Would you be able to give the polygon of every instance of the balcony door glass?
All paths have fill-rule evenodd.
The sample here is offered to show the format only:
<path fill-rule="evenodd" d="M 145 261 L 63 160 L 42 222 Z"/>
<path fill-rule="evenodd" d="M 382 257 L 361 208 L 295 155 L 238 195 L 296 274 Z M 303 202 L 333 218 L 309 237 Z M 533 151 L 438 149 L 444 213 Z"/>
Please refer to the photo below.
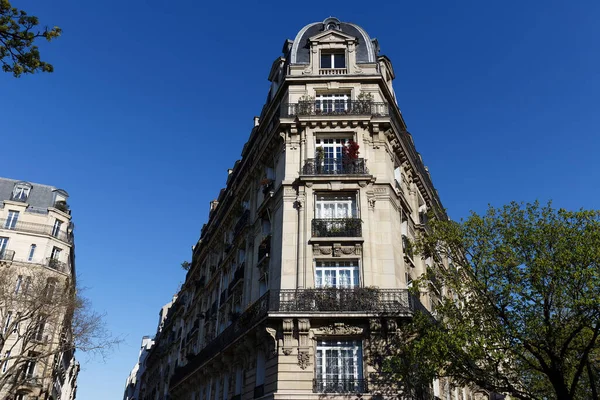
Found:
<path fill-rule="evenodd" d="M 316 148 L 322 148 L 322 153 L 323 155 L 321 163 L 318 167 L 322 168 L 323 173 L 331 174 L 338 173 L 342 173 L 344 148 L 347 144 L 350 138 L 317 138 L 316 143 Z"/>
<path fill-rule="evenodd" d="M 5 229 L 15 229 L 19 215 L 19 211 L 8 211 L 8 216 L 5 223 Z"/>
<path fill-rule="evenodd" d="M 352 194 L 342 194 L 328 195 L 322 194 L 324 195 L 317 195 L 316 204 L 316 219 L 334 219 L 355 218 L 357 214 L 355 196 Z"/>
<path fill-rule="evenodd" d="M 330 113 L 341 113 L 347 111 L 349 107 L 350 94 L 343 94 L 337 93 L 339 94 L 317 94 L 315 98 L 315 112 L 325 114 Z"/>
<path fill-rule="evenodd" d="M 52 232 L 52 236 L 57 237 L 59 234 L 61 229 L 62 223 L 63 222 L 57 219 L 54 224 L 53 227 Z"/>
<path fill-rule="evenodd" d="M 8 238 L 6 237 L 0 237 L 0 259 L 3 257 L 5 252 L 8 241 Z"/>
<path fill-rule="evenodd" d="M 331 393 L 360 392 L 363 377 L 362 370 L 362 345 L 360 341 L 354 340 L 352 341 L 318 341 L 317 345 L 316 364 L 316 368 L 317 388 L 319 392 Z"/>
<path fill-rule="evenodd" d="M 350 288 L 359 287 L 360 283 L 358 261 L 354 260 L 350 261 L 320 261 L 316 263 L 315 278 L 315 287 L 320 288 L 332 287 L 337 288 Z"/>

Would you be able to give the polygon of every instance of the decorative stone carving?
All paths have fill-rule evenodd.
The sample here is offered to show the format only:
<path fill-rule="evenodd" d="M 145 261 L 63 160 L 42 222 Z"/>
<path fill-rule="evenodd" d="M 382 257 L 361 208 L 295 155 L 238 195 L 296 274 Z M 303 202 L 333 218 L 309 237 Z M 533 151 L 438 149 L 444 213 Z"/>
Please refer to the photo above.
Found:
<path fill-rule="evenodd" d="M 302 350 L 304 351 L 299 351 L 297 358 L 298 358 L 298 365 L 299 365 L 301 369 L 305 370 L 310 364 L 310 358 L 309 351 L 307 350 Z"/>
<path fill-rule="evenodd" d="M 354 251 L 355 255 L 359 256 L 362 255 L 362 244 L 355 244 Z"/>
<path fill-rule="evenodd" d="M 334 243 L 333 246 L 333 256 L 336 257 L 340 257 L 341 255 L 342 248 L 341 243 Z"/>
<path fill-rule="evenodd" d="M 310 342 L 309 338 L 310 326 L 310 319 L 297 319 L 298 327 L 298 338 L 299 342 L 298 353 L 298 364 L 302 369 L 306 369 L 310 364 Z"/>
<path fill-rule="evenodd" d="M 293 330 L 294 326 L 293 319 L 283 319 L 283 330 L 282 328 L 283 335 L 283 346 L 282 350 L 285 355 L 289 355 L 292 353 L 293 345 Z"/>
<path fill-rule="evenodd" d="M 374 209 L 376 201 L 376 198 L 374 197 L 370 197 L 366 200 L 368 201 L 369 209 Z"/>
<path fill-rule="evenodd" d="M 276 333 L 277 333 L 275 329 L 269 327 L 265 327 L 266 331 L 269 336 L 273 339 L 273 344 L 268 346 L 268 347 L 270 351 L 269 353 L 276 357 L 278 350 Z"/>
<path fill-rule="evenodd" d="M 361 335 L 365 330 L 361 327 L 354 326 L 350 325 L 347 325 L 343 323 L 335 323 L 333 324 L 316 329 L 314 329 L 314 334 L 319 336 L 326 335 Z"/>
<path fill-rule="evenodd" d="M 350 255 L 354 253 L 355 249 L 354 247 L 348 246 L 343 246 L 345 247 L 341 247 L 341 252 L 345 255 Z"/>

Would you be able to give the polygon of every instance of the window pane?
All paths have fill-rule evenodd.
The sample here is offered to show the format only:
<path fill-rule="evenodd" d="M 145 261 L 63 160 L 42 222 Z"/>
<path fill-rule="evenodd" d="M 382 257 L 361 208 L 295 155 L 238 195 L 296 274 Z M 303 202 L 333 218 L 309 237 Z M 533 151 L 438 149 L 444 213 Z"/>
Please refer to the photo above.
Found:
<path fill-rule="evenodd" d="M 321 57 L 321 68 L 332 68 L 331 62 L 332 60 L 331 54 L 322 54 Z"/>
<path fill-rule="evenodd" d="M 345 54 L 343 53 L 339 54 L 334 54 L 334 68 L 345 68 Z"/>

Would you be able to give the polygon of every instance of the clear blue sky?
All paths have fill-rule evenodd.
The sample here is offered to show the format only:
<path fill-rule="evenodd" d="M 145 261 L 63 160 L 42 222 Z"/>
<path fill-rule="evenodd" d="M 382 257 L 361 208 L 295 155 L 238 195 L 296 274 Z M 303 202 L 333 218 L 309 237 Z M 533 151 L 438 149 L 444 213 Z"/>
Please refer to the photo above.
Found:
<path fill-rule="evenodd" d="M 206 219 L 210 200 L 217 195 L 251 130 L 253 116 L 259 114 L 268 90 L 267 75 L 284 42 L 306 24 L 332 16 L 358 24 L 380 41 L 382 53 L 391 58 L 396 72 L 395 88 L 404 117 L 450 215 L 457 219 L 486 208 L 488 202 L 498 206 L 510 201 L 554 200 L 554 205 L 569 208 L 598 208 L 600 159 L 600 1 L 495 1 L 352 2 L 224 2 L 136 0 L 118 1 L 12 1 L 41 18 L 42 23 L 61 26 L 65 32 L 59 40 L 42 48 L 43 57 L 54 64 L 56 73 L 16 78 L 0 73 L 0 176 L 55 185 L 68 190 L 76 226 L 77 268 L 96 309 L 106 312 L 110 330 L 125 337 L 125 343 L 104 363 L 79 354 L 82 362 L 78 400 L 121 399 L 127 374 L 135 362 L 142 336 L 155 332 L 159 307 L 168 301 L 184 277 L 179 263 L 191 258 L 191 250 Z"/>

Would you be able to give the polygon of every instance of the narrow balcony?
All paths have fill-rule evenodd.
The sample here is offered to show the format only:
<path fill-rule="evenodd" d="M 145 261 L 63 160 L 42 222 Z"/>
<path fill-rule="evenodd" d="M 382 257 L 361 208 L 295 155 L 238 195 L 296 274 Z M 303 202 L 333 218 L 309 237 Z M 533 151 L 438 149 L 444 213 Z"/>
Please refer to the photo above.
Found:
<path fill-rule="evenodd" d="M 327 288 L 295 289 L 272 291 L 271 304 L 271 310 L 281 312 L 320 313 L 334 312 L 338 313 L 342 312 L 351 313 L 375 313 L 410 314 L 414 306 L 407 289 L 385 289 L 358 287 L 356 288 Z"/>
<path fill-rule="evenodd" d="M 14 250 L 2 250 L 4 251 L 0 251 L 0 260 L 3 261 L 12 261 L 14 260 L 15 252 Z"/>
<path fill-rule="evenodd" d="M 302 175 L 368 175 L 369 172 L 365 164 L 365 160 L 363 158 L 349 159 L 322 159 L 308 158 L 302 170 Z"/>
<path fill-rule="evenodd" d="M 61 230 L 57 231 L 52 225 L 40 224 L 27 222 L 17 221 L 15 224 L 14 220 L 8 221 L 5 219 L 0 219 L 0 229 L 4 229 L 17 231 L 38 234 L 50 235 L 64 242 L 71 243 L 73 242 L 73 238 L 72 234 Z"/>
<path fill-rule="evenodd" d="M 367 393 L 368 391 L 367 381 L 365 379 L 341 378 L 315 378 L 313 381 L 313 392 L 316 393 L 356 393 Z"/>
<path fill-rule="evenodd" d="M 337 218 L 335 219 L 312 219 L 312 236 L 315 237 L 362 237 L 362 222 L 360 218 Z"/>
<path fill-rule="evenodd" d="M 266 293 L 237 318 L 233 323 L 217 336 L 209 341 L 205 347 L 201 350 L 184 366 L 176 369 L 170 383 L 170 387 L 175 387 L 194 371 L 227 347 L 233 342 L 239 338 L 267 316 L 269 305 L 269 293 Z"/>
<path fill-rule="evenodd" d="M 52 258 L 46 258 L 46 262 L 45 265 L 52 269 L 59 271 L 59 272 L 68 273 L 67 267 L 67 263 L 59 261 L 59 260 Z"/>
<path fill-rule="evenodd" d="M 281 117 L 308 116 L 337 116 L 352 115 L 375 116 L 390 116 L 388 103 L 382 102 L 374 102 L 370 100 L 346 100 L 333 103 L 322 104 L 315 101 L 303 101 L 296 103 L 281 104 Z"/>
<path fill-rule="evenodd" d="M 345 75 L 349 72 L 347 68 L 320 68 L 319 71 L 319 75 Z"/>

